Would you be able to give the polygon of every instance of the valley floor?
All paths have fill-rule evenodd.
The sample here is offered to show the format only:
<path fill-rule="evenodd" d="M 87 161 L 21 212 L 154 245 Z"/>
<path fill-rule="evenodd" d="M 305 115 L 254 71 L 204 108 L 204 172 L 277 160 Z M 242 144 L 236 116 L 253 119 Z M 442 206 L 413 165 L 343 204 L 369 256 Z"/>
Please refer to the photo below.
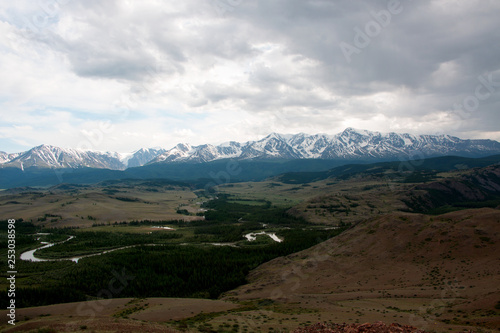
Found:
<path fill-rule="evenodd" d="M 500 168 L 495 166 L 482 169 L 459 170 L 447 173 L 393 174 L 389 177 L 382 171 L 354 177 L 338 178 L 300 184 L 287 184 L 275 181 L 227 184 L 219 187 L 218 199 L 208 200 L 190 189 L 161 184 L 138 184 L 112 188 L 51 189 L 46 193 L 10 193 L 0 198 L 0 205 L 8 212 L 46 227 L 81 226 L 80 230 L 71 230 L 52 235 L 54 243 L 68 238 L 64 233 L 73 232 L 77 237 L 60 248 L 54 247 L 36 252 L 46 258 L 59 258 L 68 254 L 83 255 L 122 246 L 155 243 L 170 246 L 167 253 L 158 246 L 116 251 L 101 258 L 89 257 L 78 263 L 19 263 L 24 272 L 23 287 L 38 283 L 59 283 L 63 276 L 73 276 L 73 288 L 103 277 L 95 268 L 101 264 L 109 270 L 120 264 L 138 276 L 123 296 L 184 296 L 192 298 L 96 298 L 98 289 L 82 289 L 83 296 L 94 295 L 91 301 L 17 309 L 16 326 L 7 325 L 7 310 L 0 310 L 0 331 L 5 332 L 265 332 L 287 332 L 319 322 L 338 323 L 394 322 L 413 326 L 428 332 L 497 332 L 500 328 Z M 159 281 L 176 275 L 172 272 L 182 265 L 199 270 L 181 277 L 193 280 L 191 295 L 167 294 L 165 287 L 157 293 L 157 285 L 144 282 L 154 277 Z M 145 218 L 155 220 L 172 218 L 187 220 L 160 224 L 170 229 L 152 230 L 156 222 L 132 221 Z M 215 297 L 225 290 L 218 300 L 201 299 L 216 283 L 221 286 L 209 295 Z M 249 268 L 230 277 L 231 269 L 244 264 Z M 33 240 L 24 239 L 26 250 L 33 249 Z M 235 243 L 239 247 L 219 247 L 212 244 Z M 337 236 L 338 226 L 351 227 Z M 277 242 L 263 232 L 276 235 L 282 242 Z M 129 223 L 116 223 L 115 211 L 122 213 L 116 218 Z M 227 264 L 216 276 L 210 272 Z M 244 235 L 256 235 L 256 240 L 250 242 Z M 154 260 L 148 265 L 141 265 L 144 258 Z M 180 257 L 179 262 L 171 261 L 174 252 Z M 200 257 L 208 248 L 210 253 L 200 261 Z M 199 290 L 195 288 L 204 283 L 209 285 Z M 180 279 L 170 283 L 178 288 Z M 133 290 L 143 290 L 143 294 L 133 294 Z M 74 269 L 74 275 L 64 275 Z"/>
<path fill-rule="evenodd" d="M 92 331 L 97 332 L 167 332 L 180 331 L 199 332 L 286 332 L 318 322 L 351 323 L 376 322 L 408 324 L 429 332 L 462 332 L 469 329 L 478 332 L 496 332 L 500 326 L 500 210 L 484 208 L 454 212 L 437 216 L 403 213 L 390 214 L 366 221 L 336 237 L 301 252 L 275 259 L 254 269 L 249 276 L 249 283 L 224 294 L 221 300 L 156 298 L 101 300 L 81 303 L 63 304 L 17 310 L 18 322 L 14 328 L 5 323 L 6 310 L 0 312 L 4 332 L 42 331 L 44 327 L 60 332 Z"/>

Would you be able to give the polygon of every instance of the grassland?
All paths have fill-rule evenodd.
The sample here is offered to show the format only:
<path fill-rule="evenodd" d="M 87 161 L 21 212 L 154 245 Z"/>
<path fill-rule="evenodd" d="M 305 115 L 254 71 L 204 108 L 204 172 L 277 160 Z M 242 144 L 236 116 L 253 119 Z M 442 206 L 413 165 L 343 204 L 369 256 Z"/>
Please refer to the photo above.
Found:
<path fill-rule="evenodd" d="M 200 200 L 191 189 L 175 186 L 112 186 L 69 186 L 62 189 L 58 187 L 50 189 L 42 189 L 23 191 L 13 194 L 11 190 L 0 192 L 0 204 L 2 215 L 10 218 L 21 219 L 49 227 L 88 227 L 94 224 L 105 224 L 123 221 L 146 220 L 168 220 L 181 219 L 190 220 L 199 219 L 194 213 L 200 209 Z M 176 212 L 180 208 L 189 209 L 193 216 L 180 215 Z"/>
<path fill-rule="evenodd" d="M 197 203 L 203 205 L 206 216 L 197 220 L 139 221 L 104 223 L 94 220 L 93 227 L 81 228 L 72 228 L 62 224 L 63 228 L 49 228 L 54 223 L 39 219 L 35 222 L 19 221 L 18 238 L 27 240 L 25 246 L 19 246 L 18 251 L 35 248 L 40 241 L 67 241 L 36 251 L 37 258 L 60 260 L 84 256 L 76 263 L 69 261 L 35 262 L 18 261 L 19 271 L 23 272 L 16 284 L 22 296 L 18 298 L 18 306 L 22 307 L 80 300 L 99 293 L 109 280 L 109 271 L 120 271 L 125 268 L 139 278 L 129 285 L 121 296 L 145 297 L 153 295 L 157 296 L 214 298 L 244 282 L 246 274 L 258 265 L 273 258 L 301 250 L 338 234 L 341 230 L 325 229 L 299 218 L 288 215 L 283 208 L 272 207 L 268 202 L 244 204 L 234 200 L 228 200 L 228 196 L 219 194 L 219 198 Z M 277 233 L 282 242 L 277 242 L 266 235 L 259 235 L 255 241 L 248 241 L 243 235 L 255 232 Z M 7 234 L 2 234 L 2 263 L 7 253 Z M 0 289 L 6 289 L 7 280 L 0 281 Z M 2 230 L 6 231 L 6 220 L 2 225 Z M 50 235 L 38 235 L 42 231 Z M 145 279 L 151 282 L 144 286 Z M 104 251 L 108 253 L 95 256 Z"/>
<path fill-rule="evenodd" d="M 470 169 L 453 172 L 416 174 L 362 174 L 340 179 L 332 178 L 304 184 L 287 184 L 274 180 L 228 184 L 216 187 L 217 200 L 210 200 L 198 189 L 189 186 L 128 183 L 118 184 L 0 192 L 0 207 L 7 216 L 34 222 L 25 234 L 49 230 L 53 241 L 67 235 L 76 235 L 74 241 L 42 251 L 41 256 L 58 257 L 98 251 L 130 244 L 156 244 L 161 246 L 140 246 L 82 260 L 77 264 L 68 261 L 37 263 L 19 262 L 19 286 L 37 288 L 55 286 L 54 293 L 83 286 L 80 295 L 93 301 L 18 309 L 20 321 L 17 332 L 53 328 L 59 332 L 92 331 L 100 332 L 137 331 L 164 332 L 177 330 L 195 332 L 256 332 L 287 331 L 316 322 L 399 322 L 438 332 L 456 332 L 471 329 L 481 332 L 492 332 L 500 327 L 500 292 L 498 285 L 500 219 L 498 207 L 473 209 L 450 204 L 451 213 L 443 215 L 409 213 L 408 196 L 428 195 L 420 186 L 471 176 Z M 138 277 L 110 301 L 98 293 L 113 277 L 111 270 L 118 271 L 125 267 Z M 254 242 L 245 241 L 244 233 L 270 231 L 289 242 L 279 245 L 263 234 Z M 19 251 L 36 247 L 37 243 L 27 236 L 19 246 Z M 335 226 L 348 226 L 349 230 L 335 237 Z M 191 284 L 203 286 L 199 290 L 182 284 L 192 276 Z M 173 285 L 186 292 L 181 295 L 169 287 Z M 169 284 L 154 276 L 173 278 Z M 140 271 L 145 262 L 154 269 Z M 71 283 L 59 284 L 62 278 L 72 279 Z M 176 230 L 157 229 L 153 226 L 167 226 Z M 89 307 L 100 311 L 78 311 Z M 4 278 L 0 290 L 6 287 Z M 92 286 L 84 281 L 97 282 Z"/>
<path fill-rule="evenodd" d="M 49 227 L 87 227 L 97 224 L 114 224 L 115 222 L 145 220 L 161 221 L 178 219 L 189 220 L 198 220 L 204 213 L 203 203 L 209 200 L 204 190 L 191 186 L 148 181 L 122 181 L 114 183 L 89 186 L 79 185 L 62 185 L 47 189 L 32 189 L 8 190 L 0 192 L 0 206 L 3 216 L 20 219 Z M 421 178 L 393 172 L 389 173 L 358 175 L 344 179 L 331 178 L 315 182 L 298 184 L 286 184 L 276 180 L 223 184 L 217 187 L 215 193 L 227 194 L 231 195 L 231 202 L 257 206 L 267 202 L 279 208 L 293 208 L 292 214 L 303 217 L 311 222 L 335 225 L 341 222 L 354 223 L 365 217 L 378 215 L 408 208 L 404 201 L 404 195 L 417 184 L 422 184 Z M 451 172 L 435 173 L 426 172 L 425 182 L 456 177 L 470 173 L 469 169 Z M 413 177 L 415 182 L 409 182 Z"/>
<path fill-rule="evenodd" d="M 325 180 L 304 184 L 282 184 L 272 181 L 231 184 L 231 186 L 219 186 L 219 192 L 231 195 L 236 200 L 252 200 L 257 203 L 261 200 L 265 200 L 278 207 L 291 207 L 290 213 L 304 218 L 313 223 L 329 225 L 338 225 L 342 223 L 355 223 L 364 218 L 407 208 L 401 198 L 401 194 L 411 188 L 412 184 L 403 184 L 396 182 L 381 182 L 381 178 L 371 177 L 363 177 L 358 179 L 340 180 Z"/>

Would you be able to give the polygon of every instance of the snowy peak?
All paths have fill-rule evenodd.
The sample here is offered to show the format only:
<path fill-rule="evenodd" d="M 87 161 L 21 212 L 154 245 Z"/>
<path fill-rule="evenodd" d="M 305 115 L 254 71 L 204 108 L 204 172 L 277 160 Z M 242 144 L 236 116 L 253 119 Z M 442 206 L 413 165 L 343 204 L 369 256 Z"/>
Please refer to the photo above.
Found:
<path fill-rule="evenodd" d="M 282 134 L 274 132 L 273 132 L 267 136 L 260 141 L 267 140 L 271 140 L 273 139 L 283 141 L 287 141 L 292 139 L 297 136 L 304 135 L 303 133 L 295 134 Z"/>
<path fill-rule="evenodd" d="M 289 134 L 272 133 L 260 140 L 243 143 L 230 142 L 215 146 L 207 144 L 193 147 L 189 150 L 183 150 L 183 154 L 174 154 L 179 148 L 174 148 L 163 156 L 151 161 L 150 163 L 163 162 L 186 162 L 201 163 L 225 158 L 248 159 L 300 159 L 309 158 L 332 159 L 361 159 L 382 158 L 386 159 L 416 157 L 416 156 L 427 157 L 455 154 L 468 156 L 500 153 L 500 143 L 489 140 L 462 140 L 458 138 L 446 135 L 435 136 L 431 135 L 422 135 L 418 136 L 410 134 L 384 133 L 352 128 L 347 128 L 342 132 L 335 135 L 320 134 L 310 135 L 303 133 L 293 135 Z"/>
<path fill-rule="evenodd" d="M 138 167 L 143 165 L 147 163 L 158 156 L 166 152 L 166 150 L 161 148 L 148 148 L 146 149 L 142 148 L 128 155 L 124 160 L 123 158 L 122 163 L 127 167 Z"/>
<path fill-rule="evenodd" d="M 380 133 L 378 132 L 374 132 L 366 130 L 360 129 L 356 129 L 351 127 L 347 127 L 341 134 L 341 136 L 365 136 L 380 135 Z"/>
<path fill-rule="evenodd" d="M 170 149 L 156 148 L 140 149 L 134 152 L 125 154 L 106 152 L 85 151 L 76 149 L 65 149 L 48 145 L 41 145 L 23 153 L 11 154 L 0 152 L 0 167 L 15 167 L 23 169 L 29 167 L 52 168 L 78 168 L 85 167 L 121 170 L 153 163 L 172 163 L 176 162 L 203 163 L 223 159 L 337 159 L 362 160 L 377 159 L 420 158 L 448 155 L 481 156 L 500 154 L 500 143 L 492 140 L 464 140 L 448 135 L 415 135 L 404 133 L 383 133 L 351 128 L 347 128 L 340 133 L 334 135 L 320 134 L 310 135 L 303 133 L 293 135 L 273 133 L 259 140 L 242 143 L 231 141 L 219 145 L 205 144 L 194 146 L 187 143 L 180 143 Z"/>
<path fill-rule="evenodd" d="M 1 166 L 10 167 L 18 167 L 22 169 L 30 167 L 51 168 L 79 168 L 83 167 L 117 169 L 123 169 L 123 165 L 119 159 L 119 154 L 107 152 L 107 153 L 89 151 L 85 151 L 77 149 L 66 149 L 48 145 L 41 145 L 31 149 L 26 152 L 17 154 L 14 158 L 4 162 Z"/>
<path fill-rule="evenodd" d="M 141 166 L 167 151 L 161 148 L 143 148 L 131 153 L 122 154 L 115 152 L 109 152 L 89 151 L 78 149 L 67 149 L 44 144 L 33 148 L 25 152 L 14 154 L 9 154 L 0 152 L 0 167 L 15 167 L 23 169 L 31 167 L 48 168 L 79 168 L 86 167 L 119 170 L 123 170 L 129 167 L 136 167 Z M 185 149 L 189 150 L 189 147 Z"/>
<path fill-rule="evenodd" d="M 241 144 L 236 142 L 230 142 L 215 146 L 208 144 L 193 146 L 181 143 L 176 145 L 174 148 L 166 151 L 150 161 L 149 163 L 166 162 L 191 162 L 198 163 L 207 162 L 219 159 L 230 158 L 238 158 L 241 154 Z"/>
<path fill-rule="evenodd" d="M 5 163 L 9 162 L 18 157 L 21 153 L 17 153 L 9 154 L 5 152 L 0 152 L 0 165 L 4 163 Z"/>
<path fill-rule="evenodd" d="M 149 161 L 149 163 L 162 162 L 171 162 L 185 158 L 189 156 L 189 153 L 192 149 L 191 145 L 184 143 L 179 143 L 174 147 L 169 150 L 166 150 L 159 154 L 155 157 Z"/>
<path fill-rule="evenodd" d="M 273 133 L 260 140 L 255 142 L 251 142 L 247 143 L 243 149 L 241 158 L 279 158 L 294 159 L 301 158 L 300 155 L 293 148 L 288 142 L 293 139 L 293 135 L 284 135 L 276 133 Z"/>

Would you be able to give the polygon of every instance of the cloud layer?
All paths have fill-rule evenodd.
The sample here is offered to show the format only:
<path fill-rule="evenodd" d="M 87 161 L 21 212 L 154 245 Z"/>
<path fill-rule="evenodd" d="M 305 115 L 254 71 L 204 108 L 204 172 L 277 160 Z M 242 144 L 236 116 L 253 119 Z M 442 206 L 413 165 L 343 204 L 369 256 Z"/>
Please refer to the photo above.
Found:
<path fill-rule="evenodd" d="M 336 133 L 349 126 L 385 132 L 445 133 L 467 138 L 489 138 L 500 140 L 500 29 L 498 1 L 406 0 L 371 1 L 325 0 L 220 0 L 171 2 L 151 0 L 138 2 L 118 0 L 42 0 L 38 2 L 21 0 L 0 5 L 0 96 L 0 150 L 11 152 L 44 143 L 60 146 L 125 151 L 154 146 L 170 147 L 179 142 L 198 143 L 253 140 L 272 132 Z"/>

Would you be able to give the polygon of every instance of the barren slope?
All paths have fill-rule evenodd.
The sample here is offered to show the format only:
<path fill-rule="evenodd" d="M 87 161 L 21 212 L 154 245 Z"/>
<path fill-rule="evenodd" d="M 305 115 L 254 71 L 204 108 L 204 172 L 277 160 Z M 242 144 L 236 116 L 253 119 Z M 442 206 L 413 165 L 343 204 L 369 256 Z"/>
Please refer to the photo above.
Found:
<path fill-rule="evenodd" d="M 366 321 L 375 319 L 370 312 L 379 312 L 383 307 L 404 314 L 402 322 L 425 328 L 431 325 L 455 324 L 459 326 L 479 325 L 485 328 L 500 328 L 499 310 L 495 308 L 500 300 L 500 210 L 484 208 L 475 210 L 465 210 L 437 216 L 402 213 L 391 214 L 366 221 L 339 236 L 304 251 L 282 258 L 278 258 L 259 267 L 249 275 L 250 283 L 225 295 L 229 299 L 246 300 L 268 298 L 279 304 L 296 304 L 300 307 L 341 311 L 338 307 L 350 307 L 363 313 L 359 320 Z M 378 318 L 384 320 L 385 315 Z"/>

